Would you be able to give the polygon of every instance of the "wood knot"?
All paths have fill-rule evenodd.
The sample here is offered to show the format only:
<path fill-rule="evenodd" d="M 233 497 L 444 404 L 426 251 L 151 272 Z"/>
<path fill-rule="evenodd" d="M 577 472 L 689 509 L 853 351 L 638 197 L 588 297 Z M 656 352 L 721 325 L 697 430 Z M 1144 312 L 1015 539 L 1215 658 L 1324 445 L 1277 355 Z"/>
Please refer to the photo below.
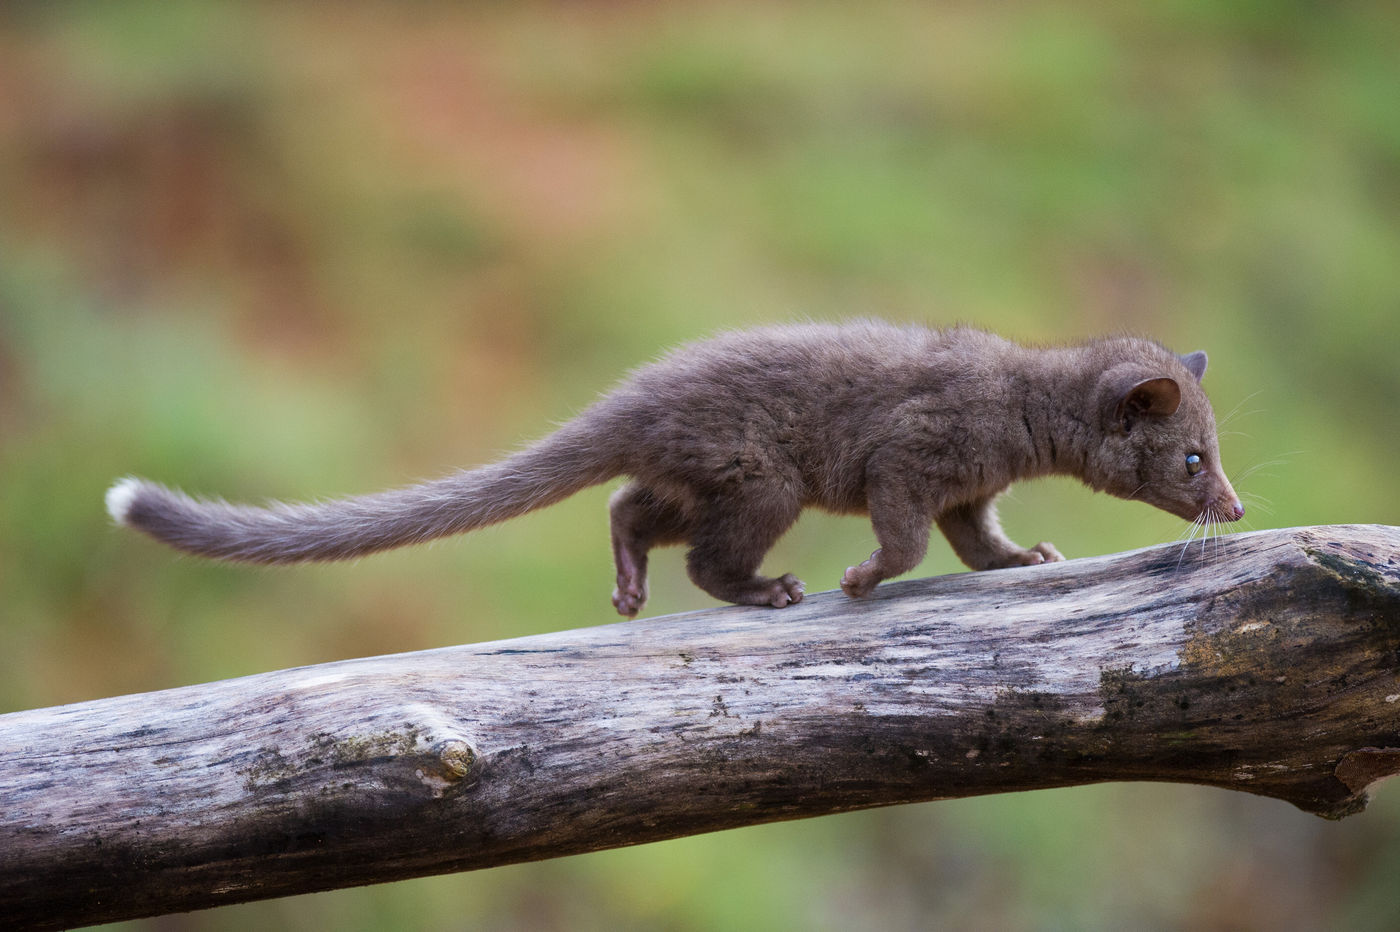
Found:
<path fill-rule="evenodd" d="M 460 739 L 449 739 L 433 744 L 419 759 L 420 763 L 416 770 L 417 779 L 429 789 L 434 798 L 442 798 L 451 790 L 459 790 L 471 786 L 474 780 L 463 782 L 471 773 L 478 755 L 468 742 Z"/>
<path fill-rule="evenodd" d="M 477 755 L 468 743 L 458 738 L 439 742 L 434 748 L 441 766 L 441 776 L 450 782 L 455 782 L 467 776 Z"/>

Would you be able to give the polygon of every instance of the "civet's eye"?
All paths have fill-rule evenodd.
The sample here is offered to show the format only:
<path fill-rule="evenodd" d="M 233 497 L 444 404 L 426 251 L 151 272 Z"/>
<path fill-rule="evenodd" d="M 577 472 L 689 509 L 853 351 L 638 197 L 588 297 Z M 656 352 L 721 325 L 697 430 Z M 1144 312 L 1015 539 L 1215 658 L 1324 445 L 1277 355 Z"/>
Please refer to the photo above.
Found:
<path fill-rule="evenodd" d="M 1200 473 L 1202 469 L 1202 465 L 1201 456 L 1194 454 L 1190 454 L 1185 458 L 1186 467 L 1188 474 L 1194 476 Z"/>

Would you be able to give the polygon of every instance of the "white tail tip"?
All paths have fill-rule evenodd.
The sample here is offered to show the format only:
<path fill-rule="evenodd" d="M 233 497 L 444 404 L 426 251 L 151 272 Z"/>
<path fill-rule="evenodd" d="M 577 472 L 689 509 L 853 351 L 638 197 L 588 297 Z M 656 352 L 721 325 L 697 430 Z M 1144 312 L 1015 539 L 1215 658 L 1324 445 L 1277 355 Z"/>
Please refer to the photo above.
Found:
<path fill-rule="evenodd" d="M 113 521 L 119 524 L 126 524 L 128 515 L 133 502 L 142 484 L 141 480 L 134 477 L 125 477 L 114 483 L 108 490 L 105 497 L 106 508 Z"/>

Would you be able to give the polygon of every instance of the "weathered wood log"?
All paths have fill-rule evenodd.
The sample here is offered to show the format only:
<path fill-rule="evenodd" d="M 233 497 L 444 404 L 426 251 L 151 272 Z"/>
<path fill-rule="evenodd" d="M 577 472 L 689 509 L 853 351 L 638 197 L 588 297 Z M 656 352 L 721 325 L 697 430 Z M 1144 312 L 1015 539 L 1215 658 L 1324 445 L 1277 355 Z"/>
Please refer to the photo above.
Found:
<path fill-rule="evenodd" d="M 0 716 L 0 926 L 54 928 L 551 857 L 749 824 L 904 802 L 1113 780 L 1183 780 L 1275 797 L 1331 819 L 1362 809 L 1367 784 L 1400 770 L 1400 528 L 1341 526 L 1269 531 L 1045 566 L 886 584 L 864 602 L 827 592 L 786 610 L 728 608 L 496 642 L 287 670 L 216 683 Z"/>

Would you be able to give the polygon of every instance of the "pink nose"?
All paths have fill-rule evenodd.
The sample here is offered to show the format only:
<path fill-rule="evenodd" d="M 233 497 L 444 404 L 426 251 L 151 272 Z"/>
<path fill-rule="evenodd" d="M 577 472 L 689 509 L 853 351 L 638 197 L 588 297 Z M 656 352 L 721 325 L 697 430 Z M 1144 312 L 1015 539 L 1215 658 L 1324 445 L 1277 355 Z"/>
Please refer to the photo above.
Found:
<path fill-rule="evenodd" d="M 1216 477 L 1218 481 L 1217 492 L 1210 508 L 1219 520 L 1232 522 L 1240 520 L 1244 516 L 1245 508 L 1226 477 L 1221 473 L 1217 473 Z"/>

